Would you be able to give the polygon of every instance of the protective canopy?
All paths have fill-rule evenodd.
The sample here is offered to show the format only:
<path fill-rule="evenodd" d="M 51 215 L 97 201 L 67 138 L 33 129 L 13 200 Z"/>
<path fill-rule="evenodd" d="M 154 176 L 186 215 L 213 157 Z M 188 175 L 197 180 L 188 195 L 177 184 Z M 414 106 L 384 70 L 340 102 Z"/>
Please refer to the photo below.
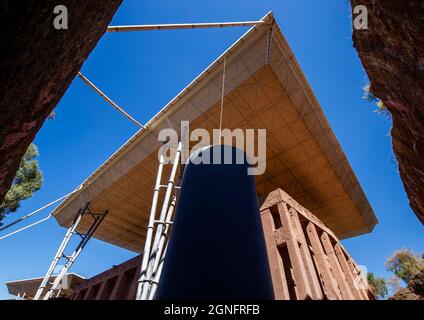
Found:
<path fill-rule="evenodd" d="M 260 197 L 277 188 L 281 188 L 318 217 L 341 239 L 370 232 L 378 222 L 322 110 L 272 15 L 268 14 L 263 19 L 267 23 L 252 28 L 214 62 L 146 124 L 146 130 L 140 130 L 85 181 L 81 192 L 71 196 L 55 210 L 54 215 L 60 225 L 68 227 L 79 209 L 88 201 L 93 210 L 110 211 L 94 236 L 99 239 L 138 252 L 142 251 L 158 162 L 158 133 L 165 128 L 173 128 L 179 131 L 181 120 L 190 120 L 190 129 L 203 128 L 209 131 L 219 128 L 221 104 L 223 63 L 225 58 L 226 66 L 223 117 L 223 128 L 267 129 L 266 171 L 262 176 L 256 176 L 256 189 Z M 89 225 L 83 221 L 79 231 L 83 231 Z"/>

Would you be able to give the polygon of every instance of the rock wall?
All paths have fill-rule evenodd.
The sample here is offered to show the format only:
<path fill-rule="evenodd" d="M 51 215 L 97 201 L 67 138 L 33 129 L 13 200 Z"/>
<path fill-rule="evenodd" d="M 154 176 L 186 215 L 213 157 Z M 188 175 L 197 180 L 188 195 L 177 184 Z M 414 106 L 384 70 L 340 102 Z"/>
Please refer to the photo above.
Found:
<path fill-rule="evenodd" d="M 400 289 L 393 297 L 389 298 L 389 300 L 424 300 L 424 270 L 422 270 L 419 274 L 414 277 L 408 284 L 409 285 L 405 288 Z"/>
<path fill-rule="evenodd" d="M 354 30 L 353 35 L 354 45 L 371 82 L 371 92 L 377 97 L 381 99 L 391 114 L 393 119 L 392 137 L 393 141 L 393 149 L 398 161 L 400 174 L 412 208 L 424 224 L 424 2 L 420 0 L 401 1 L 397 0 L 351 0 L 352 7 L 359 5 L 365 5 L 368 10 L 368 30 Z"/>
<path fill-rule="evenodd" d="M 0 0 L 0 203 L 11 185 L 22 156 L 47 117 L 55 107 L 81 67 L 83 63 L 105 31 L 115 12 L 118 8 L 122 0 L 42 0 Z M 56 30 L 53 26 L 54 17 L 58 16 L 52 12 L 57 5 L 65 5 L 68 10 L 68 30 Z"/>

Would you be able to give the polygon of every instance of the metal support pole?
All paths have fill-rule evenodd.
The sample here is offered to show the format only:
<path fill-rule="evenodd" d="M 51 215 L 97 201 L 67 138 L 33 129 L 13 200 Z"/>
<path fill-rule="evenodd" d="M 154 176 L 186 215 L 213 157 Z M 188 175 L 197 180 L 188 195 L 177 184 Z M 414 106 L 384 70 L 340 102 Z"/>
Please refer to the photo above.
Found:
<path fill-rule="evenodd" d="M 53 294 L 56 289 L 57 289 L 63 278 L 71 267 L 90 239 L 97 229 L 100 224 L 103 220 L 107 213 L 107 211 L 103 214 L 97 214 L 93 215 L 94 221 L 87 232 L 82 238 L 79 244 L 73 253 L 70 257 L 63 256 L 69 260 L 61 270 L 59 274 L 55 279 L 51 287 L 46 294 L 42 300 L 48 300 Z M 83 214 L 86 212 L 84 210 Z"/>
<path fill-rule="evenodd" d="M 147 129 L 145 127 L 131 116 L 123 109 L 119 106 L 105 94 L 95 85 L 87 78 L 80 72 L 79 71 L 78 76 L 81 80 L 82 80 L 90 87 L 100 96 L 107 102 L 111 105 L 128 119 L 143 129 Z"/>
<path fill-rule="evenodd" d="M 154 258 L 154 262 L 152 272 L 153 276 L 155 274 L 158 268 L 161 258 L 163 254 L 164 247 L 166 242 L 170 227 L 172 223 L 172 217 L 176 204 L 177 198 L 177 194 L 175 194 L 172 199 L 171 203 L 169 207 L 167 216 L 165 222 L 165 229 L 160 238 L 157 251 Z"/>
<path fill-rule="evenodd" d="M 177 198 L 177 194 L 175 194 L 172 199 L 171 204 L 169 208 L 166 220 L 166 226 L 162 236 L 159 243 L 158 251 L 153 268 L 152 279 L 148 297 L 148 300 L 153 300 L 157 289 L 162 270 L 164 258 L 165 258 L 167 249 L 169 230 L 172 223 L 172 219 L 173 215 L 176 205 Z"/>
<path fill-rule="evenodd" d="M 57 251 L 46 274 L 41 283 L 34 297 L 34 300 L 39 300 L 47 285 L 60 259 L 62 258 L 64 250 L 75 231 L 78 225 L 81 220 L 82 216 L 88 206 L 88 202 L 83 209 L 80 209 L 71 226 L 67 231 L 64 238 Z"/>
<path fill-rule="evenodd" d="M 175 185 L 174 181 L 179 164 L 182 148 L 182 143 L 183 142 L 179 141 L 167 186 L 166 192 L 164 197 L 162 209 L 159 218 L 157 222 L 157 226 L 154 240 L 152 248 L 149 254 L 147 264 L 147 268 L 145 273 L 145 277 L 139 281 L 139 295 L 137 295 L 137 299 L 142 300 L 147 300 L 150 287 L 150 283 L 153 272 L 153 268 L 155 264 L 155 260 L 158 259 L 157 253 L 158 255 L 159 244 L 163 234 L 165 227 L 166 222 L 165 220 L 167 216 L 171 194 L 173 192 Z M 145 256 L 143 256 L 144 261 Z"/>
<path fill-rule="evenodd" d="M 161 153 L 159 157 L 159 165 L 155 185 L 153 193 L 152 205 L 150 213 L 145 242 L 143 253 L 142 262 L 140 272 L 140 277 L 138 281 L 137 293 L 136 296 L 138 300 L 141 295 L 142 284 L 146 278 L 146 275 L 148 264 L 150 254 L 151 244 L 153 236 L 154 223 L 155 221 L 157 204 L 159 195 L 161 182 L 164 163 L 164 155 Z"/>
<path fill-rule="evenodd" d="M 159 265 L 157 270 L 153 275 L 152 281 L 151 282 L 151 286 L 148 299 L 150 300 L 154 300 L 157 288 L 158 288 L 159 282 L 163 267 L 164 260 L 166 255 L 166 252 L 168 247 L 168 243 L 167 243 L 162 256 L 160 260 Z"/>
<path fill-rule="evenodd" d="M 186 29 L 209 28 L 237 27 L 254 26 L 267 23 L 263 21 L 247 21 L 245 22 L 234 22 L 212 23 L 206 23 L 172 24 L 166 24 L 144 25 L 137 25 L 115 26 L 110 26 L 107 28 L 107 32 L 137 31 L 167 30 L 180 29 Z"/>
<path fill-rule="evenodd" d="M 143 300 L 147 300 L 150 288 L 153 270 L 156 260 L 160 258 L 158 255 L 159 251 L 159 246 L 165 227 L 166 219 L 170 202 L 170 198 L 175 186 L 175 178 L 176 174 L 179 164 L 182 148 L 182 143 L 181 140 L 178 144 L 167 187 L 160 216 L 157 222 L 157 226 L 154 240 L 151 253 L 149 259 L 146 280 L 143 286 L 140 299 Z"/>

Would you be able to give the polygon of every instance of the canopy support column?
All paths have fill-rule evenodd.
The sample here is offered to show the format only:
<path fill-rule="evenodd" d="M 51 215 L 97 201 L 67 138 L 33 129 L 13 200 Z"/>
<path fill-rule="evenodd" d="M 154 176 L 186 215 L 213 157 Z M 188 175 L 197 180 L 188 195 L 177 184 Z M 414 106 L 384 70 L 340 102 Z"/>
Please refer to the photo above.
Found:
<path fill-rule="evenodd" d="M 50 279 L 60 260 L 63 259 L 67 260 L 64 267 L 61 270 L 59 274 L 55 277 L 54 281 L 43 298 L 43 300 L 48 300 L 58 288 L 63 278 L 71 267 L 90 239 L 95 232 L 107 213 L 107 211 L 100 213 L 92 212 L 89 207 L 89 202 L 84 207 L 79 210 L 78 213 L 74 219 L 72 224 L 68 229 L 62 242 L 58 249 L 58 250 L 52 261 L 50 266 L 37 291 L 34 300 L 39 300 L 46 289 Z M 90 215 L 92 218 L 92 222 L 85 235 L 76 231 L 84 215 Z M 65 250 L 69 242 L 75 234 L 81 237 L 80 241 L 73 253 L 69 256 L 65 255 Z"/>
<path fill-rule="evenodd" d="M 161 269 L 161 263 L 165 255 L 169 228 L 172 223 L 172 218 L 177 199 L 179 186 L 175 184 L 176 173 L 181 161 L 182 143 L 180 140 L 176 149 L 175 156 L 173 161 L 169 179 L 167 185 L 160 185 L 163 167 L 163 155 L 160 155 L 159 166 L 153 197 L 152 205 L 146 239 L 137 291 L 136 300 L 152 300 L 155 292 L 160 275 Z M 160 188 L 166 188 L 161 212 L 158 220 L 156 220 L 156 209 Z M 152 245 L 153 233 L 156 226 L 154 241 Z M 155 281 L 156 285 L 152 285 Z"/>

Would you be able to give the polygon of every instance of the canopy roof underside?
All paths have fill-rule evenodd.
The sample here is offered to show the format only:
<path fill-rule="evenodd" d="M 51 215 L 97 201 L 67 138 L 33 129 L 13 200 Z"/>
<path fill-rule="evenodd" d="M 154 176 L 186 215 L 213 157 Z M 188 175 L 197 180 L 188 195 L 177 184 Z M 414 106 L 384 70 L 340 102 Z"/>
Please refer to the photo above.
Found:
<path fill-rule="evenodd" d="M 92 210 L 99 211 L 108 210 L 108 214 L 94 235 L 98 239 L 138 252 L 142 251 L 158 163 L 157 152 L 160 145 L 157 136 L 162 128 L 173 128 L 179 131 L 181 121 L 190 120 L 190 132 L 198 127 L 210 131 L 219 128 L 223 62 L 226 58 L 225 93 L 223 115 L 223 128 L 267 129 L 267 164 L 265 174 L 256 177 L 257 195 L 263 195 L 277 188 L 281 188 L 318 217 L 340 238 L 344 238 L 370 232 L 378 222 L 323 112 L 272 15 L 268 14 L 262 19 L 268 23 L 252 28 L 187 87 L 151 120 L 146 124 L 146 129 L 138 132 L 83 183 L 82 191 L 66 199 L 53 213 L 60 225 L 68 227 L 79 209 L 88 201 Z M 83 221 L 79 231 L 84 232 L 90 221 Z M 168 176 L 168 167 L 164 174 L 164 184 Z"/>

